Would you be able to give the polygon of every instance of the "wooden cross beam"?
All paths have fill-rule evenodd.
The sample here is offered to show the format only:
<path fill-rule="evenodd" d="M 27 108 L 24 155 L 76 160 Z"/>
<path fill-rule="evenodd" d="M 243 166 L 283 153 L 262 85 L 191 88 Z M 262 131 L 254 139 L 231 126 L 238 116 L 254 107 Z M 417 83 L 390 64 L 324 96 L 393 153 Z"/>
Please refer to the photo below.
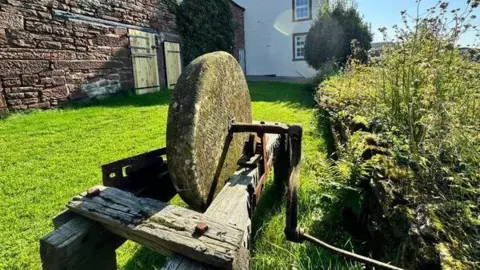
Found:
<path fill-rule="evenodd" d="M 153 250 L 167 255 L 175 252 L 183 254 L 192 259 L 207 263 L 214 266 L 232 269 L 244 236 L 244 231 L 236 227 L 211 218 L 195 211 L 147 198 L 139 198 L 128 192 L 109 187 L 98 186 L 94 195 L 84 192 L 68 203 L 67 207 L 72 211 L 103 224 L 107 230 L 136 242 Z M 206 231 L 202 232 L 195 229 L 200 222 L 209 227 Z"/>

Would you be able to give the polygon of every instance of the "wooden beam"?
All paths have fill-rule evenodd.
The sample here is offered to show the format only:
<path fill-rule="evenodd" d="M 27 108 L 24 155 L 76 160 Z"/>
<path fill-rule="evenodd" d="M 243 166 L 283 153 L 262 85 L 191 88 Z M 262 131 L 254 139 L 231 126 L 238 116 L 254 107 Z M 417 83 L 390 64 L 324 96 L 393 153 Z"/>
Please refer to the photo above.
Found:
<path fill-rule="evenodd" d="M 258 168 L 243 168 L 238 171 L 235 174 L 217 196 L 205 213 L 206 216 L 227 222 L 242 229 L 244 233 L 243 237 L 241 253 L 238 257 L 243 259 L 237 261 L 236 269 L 250 269 L 249 251 L 251 227 L 250 206 L 250 196 L 248 190 L 249 185 L 254 186 L 261 176 Z M 208 265 L 202 264 L 198 262 L 190 260 L 179 254 L 175 254 L 169 258 L 163 269 L 166 270 L 206 269 L 212 269 Z M 268 155 L 272 155 L 277 152 L 275 150 L 280 144 L 280 136 L 276 135 L 268 134 L 267 147 L 267 151 Z"/>
<path fill-rule="evenodd" d="M 47 235 L 40 240 L 40 252 L 43 269 L 54 270 L 67 269 L 116 270 L 116 260 L 115 249 L 126 240 L 107 231 L 100 225 L 81 216 L 76 216 L 69 221 L 55 229 L 56 230 Z"/>
<path fill-rule="evenodd" d="M 192 259 L 218 267 L 233 269 L 238 259 L 239 250 L 244 236 L 244 231 L 231 224 L 226 224 L 195 211 L 172 205 L 159 201 L 147 198 L 139 198 L 128 192 L 109 187 L 97 186 L 98 191 L 94 195 L 84 192 L 68 203 L 67 207 L 72 211 L 94 220 L 103 224 L 107 230 L 134 241 L 155 251 L 168 255 L 175 251 Z M 196 227 L 201 221 L 208 225 L 208 230 L 203 233 L 196 232 Z"/>
<path fill-rule="evenodd" d="M 119 236 L 107 230 L 101 225 L 93 221 L 67 210 L 53 218 L 53 222 L 55 230 L 40 240 L 40 250 L 42 262 L 42 266 L 44 270 L 54 270 L 58 269 L 67 270 L 73 269 L 108 270 L 117 270 L 115 250 L 125 242 L 125 238 Z M 174 196 L 170 193 L 171 197 L 164 197 L 167 202 Z"/>
<path fill-rule="evenodd" d="M 151 28 L 128 24 L 107 20 L 73 13 L 56 9 L 52 9 L 54 19 L 58 19 L 77 22 L 86 22 L 97 25 L 111 27 L 118 27 L 137 30 L 156 34 L 158 31 Z"/>

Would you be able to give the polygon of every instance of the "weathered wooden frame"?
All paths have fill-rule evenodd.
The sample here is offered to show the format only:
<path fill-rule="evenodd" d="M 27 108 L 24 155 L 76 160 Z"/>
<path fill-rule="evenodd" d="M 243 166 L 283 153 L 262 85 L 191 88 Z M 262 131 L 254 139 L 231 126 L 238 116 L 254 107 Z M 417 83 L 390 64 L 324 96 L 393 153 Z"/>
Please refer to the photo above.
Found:
<path fill-rule="evenodd" d="M 144 239 L 134 239 L 129 231 L 124 228 L 120 229 L 112 223 L 105 226 L 79 215 L 67 211 L 54 218 L 55 230 L 40 240 L 40 251 L 43 265 L 43 269 L 116 269 L 116 260 L 115 251 L 125 240 L 121 235 L 145 244 Z M 254 168 L 241 168 L 234 174 L 203 215 L 196 213 L 206 220 L 215 221 L 221 220 L 223 225 L 242 231 L 241 240 L 232 260 L 228 263 L 224 260 L 219 263 L 214 259 L 189 255 L 190 258 L 174 253 L 165 265 L 163 269 L 212 269 L 212 263 L 218 267 L 234 269 L 249 269 L 250 265 L 249 249 L 249 238 L 251 227 L 249 186 L 253 186 L 260 176 L 259 166 Z M 270 155 L 274 155 L 278 149 L 281 141 L 281 136 L 269 134 L 266 148 Z M 85 214 L 77 202 L 88 199 L 85 193 L 68 204 L 70 209 L 79 213 Z M 165 254 L 182 251 L 177 248 L 163 250 Z M 275 175 L 276 181 L 287 181 Z M 153 247 L 157 252 L 162 249 Z M 97 216 L 96 220 L 100 221 Z"/>

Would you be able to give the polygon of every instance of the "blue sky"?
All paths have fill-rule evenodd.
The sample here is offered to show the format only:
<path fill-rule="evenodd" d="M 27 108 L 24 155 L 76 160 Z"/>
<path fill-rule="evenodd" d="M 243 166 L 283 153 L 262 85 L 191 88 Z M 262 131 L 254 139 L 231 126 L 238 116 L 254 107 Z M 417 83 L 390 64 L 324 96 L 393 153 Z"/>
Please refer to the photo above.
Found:
<path fill-rule="evenodd" d="M 358 7 L 360 13 L 364 15 L 366 21 L 371 23 L 374 34 L 374 42 L 383 41 L 382 35 L 378 32 L 378 28 L 385 26 L 385 27 L 390 28 L 395 24 L 401 25 L 402 24 L 400 12 L 405 9 L 410 14 L 416 14 L 417 5 L 414 0 L 356 0 Z M 475 38 L 475 34 L 472 32 L 463 36 L 460 41 L 461 45 L 473 44 L 476 39 L 477 44 L 479 40 Z M 449 10 L 452 8 L 465 8 L 467 0 L 449 0 Z M 424 13 L 427 8 L 431 7 L 438 3 L 438 0 L 421 0 L 420 8 Z M 480 29 L 480 7 L 476 9 L 475 14 L 478 17 L 471 23 L 477 25 Z M 391 33 L 390 36 L 394 37 Z"/>

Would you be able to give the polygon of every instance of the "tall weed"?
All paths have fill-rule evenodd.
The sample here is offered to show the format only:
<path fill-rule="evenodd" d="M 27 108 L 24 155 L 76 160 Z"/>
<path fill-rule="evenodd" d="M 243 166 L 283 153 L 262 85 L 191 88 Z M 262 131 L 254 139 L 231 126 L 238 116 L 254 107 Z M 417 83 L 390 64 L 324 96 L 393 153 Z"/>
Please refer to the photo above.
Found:
<path fill-rule="evenodd" d="M 480 0 L 468 1 L 464 9 L 450 9 L 448 2 L 440 2 L 425 13 L 412 15 L 402 11 L 403 26 L 394 26 L 395 37 L 391 40 L 386 36 L 387 28 L 380 29 L 385 35 L 385 41 L 389 42 L 378 59 L 366 66 L 353 61 L 343 75 L 332 77 L 322 84 L 317 97 L 323 105 L 332 108 L 338 118 L 367 118 L 377 133 L 389 142 L 397 162 L 409 167 L 416 174 L 412 182 L 404 182 L 410 207 L 419 209 L 425 204 L 432 221 L 439 219 L 437 239 L 440 243 L 446 242 L 457 253 L 455 257 L 465 261 L 474 261 L 480 258 L 480 103 L 480 64 L 466 59 L 459 52 L 459 38 L 469 30 L 479 37 L 478 26 L 474 25 Z"/>

